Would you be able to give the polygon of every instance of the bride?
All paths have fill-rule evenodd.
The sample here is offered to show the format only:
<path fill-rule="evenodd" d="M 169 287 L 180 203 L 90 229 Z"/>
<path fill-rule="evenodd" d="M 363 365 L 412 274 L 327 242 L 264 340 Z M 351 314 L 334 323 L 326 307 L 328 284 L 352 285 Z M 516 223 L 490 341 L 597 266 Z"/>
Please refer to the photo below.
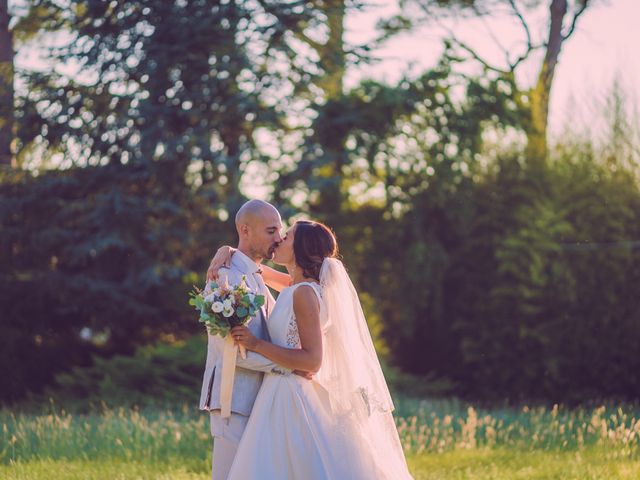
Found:
<path fill-rule="evenodd" d="M 273 261 L 287 267 L 288 275 L 262 265 L 266 284 L 281 292 L 267 323 L 271 342 L 256 338 L 246 326 L 236 327 L 231 332 L 236 342 L 291 370 L 314 372 L 311 381 L 297 375 L 265 375 L 228 476 L 228 480 L 269 479 L 341 480 L 346 479 L 411 479 L 392 415 L 393 404 L 377 358 L 356 291 L 341 261 L 337 259 L 337 242 L 331 230 L 321 223 L 300 220 L 290 228 L 276 250 Z M 234 250 L 223 246 L 213 261 L 218 267 L 228 262 Z"/>

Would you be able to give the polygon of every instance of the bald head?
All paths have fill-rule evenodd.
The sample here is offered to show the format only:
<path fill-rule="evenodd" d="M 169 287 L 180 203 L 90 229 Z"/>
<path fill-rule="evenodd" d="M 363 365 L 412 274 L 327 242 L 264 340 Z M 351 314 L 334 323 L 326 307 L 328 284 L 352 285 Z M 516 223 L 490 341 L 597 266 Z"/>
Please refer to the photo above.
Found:
<path fill-rule="evenodd" d="M 265 219 L 274 217 L 275 216 L 280 217 L 276 208 L 267 202 L 260 200 L 248 200 L 238 211 L 235 218 L 235 227 L 239 230 L 242 225 L 256 226 L 257 224 L 262 223 Z"/>
<path fill-rule="evenodd" d="M 239 238 L 238 248 L 251 258 L 259 262 L 263 259 L 269 259 L 273 258 L 275 250 L 282 240 L 281 234 L 282 224 L 279 212 L 274 206 L 266 202 L 259 200 L 250 200 L 243 205 L 236 214 L 235 223 Z"/>

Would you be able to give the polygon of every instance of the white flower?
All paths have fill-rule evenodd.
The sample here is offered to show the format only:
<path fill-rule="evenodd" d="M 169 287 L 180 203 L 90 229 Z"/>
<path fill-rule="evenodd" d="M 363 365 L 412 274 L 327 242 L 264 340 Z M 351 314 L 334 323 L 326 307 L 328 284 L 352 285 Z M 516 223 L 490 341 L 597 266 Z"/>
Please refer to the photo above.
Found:
<path fill-rule="evenodd" d="M 229 317 L 233 315 L 235 311 L 232 306 L 228 308 L 225 308 L 222 313 L 224 317 Z"/>
<path fill-rule="evenodd" d="M 213 303 L 211 308 L 214 313 L 218 313 L 222 311 L 224 308 L 224 307 L 223 303 L 217 301 Z"/>
<path fill-rule="evenodd" d="M 233 299 L 231 298 L 227 298 L 223 303 L 225 309 L 229 309 L 233 307 Z"/>

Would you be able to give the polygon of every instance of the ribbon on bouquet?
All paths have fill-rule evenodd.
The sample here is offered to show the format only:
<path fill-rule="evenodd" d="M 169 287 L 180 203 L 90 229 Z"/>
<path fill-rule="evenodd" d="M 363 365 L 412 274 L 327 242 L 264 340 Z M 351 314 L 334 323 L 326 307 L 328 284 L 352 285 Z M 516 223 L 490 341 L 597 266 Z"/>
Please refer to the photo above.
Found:
<path fill-rule="evenodd" d="M 236 357 L 239 349 L 242 358 L 246 360 L 246 348 L 236 345 L 231 335 L 227 335 L 224 339 L 224 343 L 222 365 L 220 398 L 221 410 L 221 418 L 229 418 L 231 414 L 231 406 L 236 364 Z"/>

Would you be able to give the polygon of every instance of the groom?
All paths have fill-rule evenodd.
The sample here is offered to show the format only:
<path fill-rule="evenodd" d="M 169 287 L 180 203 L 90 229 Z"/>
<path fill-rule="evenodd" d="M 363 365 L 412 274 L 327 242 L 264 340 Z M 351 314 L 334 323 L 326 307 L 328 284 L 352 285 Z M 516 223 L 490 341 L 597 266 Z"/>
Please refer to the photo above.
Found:
<path fill-rule="evenodd" d="M 208 335 L 207 357 L 199 408 L 210 412 L 211 430 L 214 439 L 212 476 L 213 480 L 226 480 L 240 440 L 245 428 L 265 372 L 287 374 L 291 372 L 255 352 L 247 351 L 246 360 L 237 355 L 236 366 L 231 405 L 231 417 L 225 418 L 220 417 L 221 407 L 220 397 L 222 364 L 224 341 L 220 336 Z M 241 207 L 236 216 L 235 223 L 239 239 L 237 250 L 232 258 L 230 268 L 220 268 L 218 282 L 223 284 L 226 278 L 230 285 L 238 284 L 245 274 L 248 287 L 257 293 L 265 296 L 265 304 L 258 313 L 249 323 L 248 327 L 257 338 L 270 340 L 265 322 L 273 308 L 275 301 L 265 284 L 262 278 L 259 266 L 263 259 L 273 259 L 274 252 L 282 240 L 281 234 L 282 222 L 277 209 L 270 204 L 259 200 L 250 200 Z"/>

